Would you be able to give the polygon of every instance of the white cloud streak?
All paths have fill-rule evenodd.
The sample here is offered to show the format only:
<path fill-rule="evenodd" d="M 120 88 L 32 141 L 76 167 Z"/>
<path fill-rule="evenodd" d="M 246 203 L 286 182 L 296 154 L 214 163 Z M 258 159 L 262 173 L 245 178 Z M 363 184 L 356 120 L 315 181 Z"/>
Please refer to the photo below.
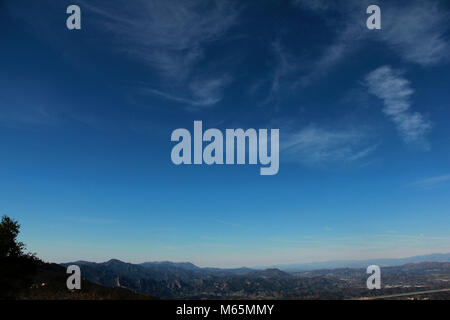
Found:
<path fill-rule="evenodd" d="M 352 162 L 366 157 L 373 152 L 377 148 L 377 144 L 369 144 L 367 134 L 359 130 L 330 130 L 313 125 L 310 125 L 297 132 L 292 132 L 289 134 L 284 134 L 281 146 L 281 150 L 289 161 L 298 162 L 313 166 L 333 162 Z"/>
<path fill-rule="evenodd" d="M 419 113 L 410 111 L 411 103 L 411 97 L 414 92 L 410 85 L 410 83 L 407 79 L 403 78 L 400 72 L 392 69 L 390 66 L 383 66 L 366 75 L 366 84 L 370 93 L 376 96 L 383 101 L 384 106 L 383 111 L 396 125 L 401 136 L 406 143 L 423 143 L 425 135 L 432 127 L 431 123 L 427 120 Z"/>

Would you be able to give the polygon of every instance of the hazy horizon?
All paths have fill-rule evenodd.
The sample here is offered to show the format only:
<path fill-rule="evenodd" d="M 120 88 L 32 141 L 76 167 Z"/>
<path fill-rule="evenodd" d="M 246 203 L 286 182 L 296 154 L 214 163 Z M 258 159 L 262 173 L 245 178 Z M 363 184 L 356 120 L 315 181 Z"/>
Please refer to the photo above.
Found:
<path fill-rule="evenodd" d="M 370 260 L 398 260 L 417 257 L 435 255 L 449 255 L 450 251 L 448 252 L 434 252 L 403 256 L 393 256 L 389 257 L 381 256 L 377 257 L 355 258 L 350 258 L 327 260 L 302 261 L 282 263 L 277 263 L 269 265 L 215 265 L 199 264 L 189 260 L 178 260 L 180 261 L 151 259 L 143 260 L 130 260 L 114 257 L 103 259 L 92 260 L 84 259 L 60 260 L 49 260 L 43 259 L 44 261 L 52 263 L 63 264 L 81 261 L 97 263 L 104 263 L 113 260 L 118 260 L 127 263 L 135 264 L 152 263 L 162 263 L 166 262 L 173 263 L 191 263 L 200 268 L 239 268 L 243 267 L 252 268 L 268 268 L 280 266 L 300 265 L 307 264 L 341 262 L 356 262 L 360 261 L 362 262 Z"/>

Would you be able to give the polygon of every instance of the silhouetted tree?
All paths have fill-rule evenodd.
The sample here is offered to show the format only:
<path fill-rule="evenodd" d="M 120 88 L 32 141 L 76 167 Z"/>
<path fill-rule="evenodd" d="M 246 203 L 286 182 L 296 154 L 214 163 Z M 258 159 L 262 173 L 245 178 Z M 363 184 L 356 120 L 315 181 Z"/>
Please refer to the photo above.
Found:
<path fill-rule="evenodd" d="M 32 254 L 24 252 L 25 248 L 24 243 L 17 241 L 17 237 L 20 231 L 20 224 L 7 216 L 3 216 L 0 225 L 0 299 L 9 299 L 13 298 L 22 290 L 28 288 L 31 283 L 31 278 L 36 270 L 37 258 Z"/>

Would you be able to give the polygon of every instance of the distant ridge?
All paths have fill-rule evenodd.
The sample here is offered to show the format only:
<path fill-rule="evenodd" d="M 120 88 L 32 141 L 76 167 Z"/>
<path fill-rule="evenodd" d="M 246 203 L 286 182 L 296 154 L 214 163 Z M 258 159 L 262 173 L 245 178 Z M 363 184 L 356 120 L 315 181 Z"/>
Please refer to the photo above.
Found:
<path fill-rule="evenodd" d="M 337 260 L 333 261 L 317 262 L 293 264 L 283 264 L 266 267 L 261 267 L 261 269 L 272 268 L 276 268 L 286 272 L 296 272 L 326 269 L 349 268 L 364 268 L 373 264 L 378 265 L 381 267 L 394 266 L 398 266 L 410 263 L 429 262 L 450 262 L 450 253 L 433 253 L 435 254 L 413 256 L 404 258 L 387 258 L 359 260 Z"/>
<path fill-rule="evenodd" d="M 61 263 L 61 265 L 67 266 L 71 264 L 82 265 L 110 265 L 114 264 L 119 265 L 127 264 L 142 267 L 156 271 L 175 271 L 179 270 L 202 272 L 244 274 L 257 270 L 276 269 L 286 272 L 292 272 L 307 271 L 323 269 L 352 268 L 363 268 L 373 264 L 379 265 L 381 267 L 394 266 L 398 266 L 410 263 L 429 262 L 450 262 L 450 253 L 435 253 L 433 254 L 413 256 L 404 258 L 387 258 L 356 260 L 335 260 L 320 262 L 315 262 L 292 264 L 281 264 L 266 266 L 247 268 L 249 267 L 232 268 L 200 267 L 190 262 L 153 261 L 135 264 L 127 263 L 117 259 L 111 259 L 107 261 L 98 263 L 81 260 L 68 263 Z"/>
<path fill-rule="evenodd" d="M 188 270 L 197 270 L 201 268 L 197 266 L 192 263 L 188 262 L 180 262 L 160 261 L 155 261 L 153 262 L 145 262 L 138 265 L 140 265 L 146 267 L 155 267 L 159 266 L 164 267 L 176 267 Z"/>

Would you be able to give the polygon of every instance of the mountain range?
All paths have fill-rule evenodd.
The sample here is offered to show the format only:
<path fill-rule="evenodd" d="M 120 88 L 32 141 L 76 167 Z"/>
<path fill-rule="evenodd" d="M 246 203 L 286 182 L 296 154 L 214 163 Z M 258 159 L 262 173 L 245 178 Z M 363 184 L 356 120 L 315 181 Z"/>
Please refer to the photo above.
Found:
<path fill-rule="evenodd" d="M 82 277 L 94 283 L 107 287 L 117 287 L 164 299 L 331 299 L 352 298 L 370 295 L 399 293 L 415 289 L 443 289 L 450 279 L 450 271 L 449 254 L 436 254 L 402 259 L 393 259 L 354 261 L 346 261 L 312 264 L 307 264 L 310 269 L 299 271 L 297 264 L 289 272 L 275 268 L 260 269 L 240 268 L 231 269 L 209 268 L 202 268 L 188 262 L 177 263 L 173 262 L 147 262 L 139 264 L 128 263 L 115 259 L 100 263 L 81 261 L 62 264 L 64 266 L 75 264 L 80 265 Z M 375 292 L 367 290 L 366 285 L 367 276 L 365 268 L 372 263 L 379 263 L 382 268 L 384 288 Z M 335 266 L 339 264 L 347 266 L 338 268 L 319 268 L 322 266 Z M 387 266 L 386 264 L 401 263 L 405 261 L 408 263 L 400 266 Z M 347 267 L 350 265 L 355 265 L 363 267 Z M 432 262 L 439 259 L 443 262 Z M 319 267 L 313 271 L 314 266 Z"/>

